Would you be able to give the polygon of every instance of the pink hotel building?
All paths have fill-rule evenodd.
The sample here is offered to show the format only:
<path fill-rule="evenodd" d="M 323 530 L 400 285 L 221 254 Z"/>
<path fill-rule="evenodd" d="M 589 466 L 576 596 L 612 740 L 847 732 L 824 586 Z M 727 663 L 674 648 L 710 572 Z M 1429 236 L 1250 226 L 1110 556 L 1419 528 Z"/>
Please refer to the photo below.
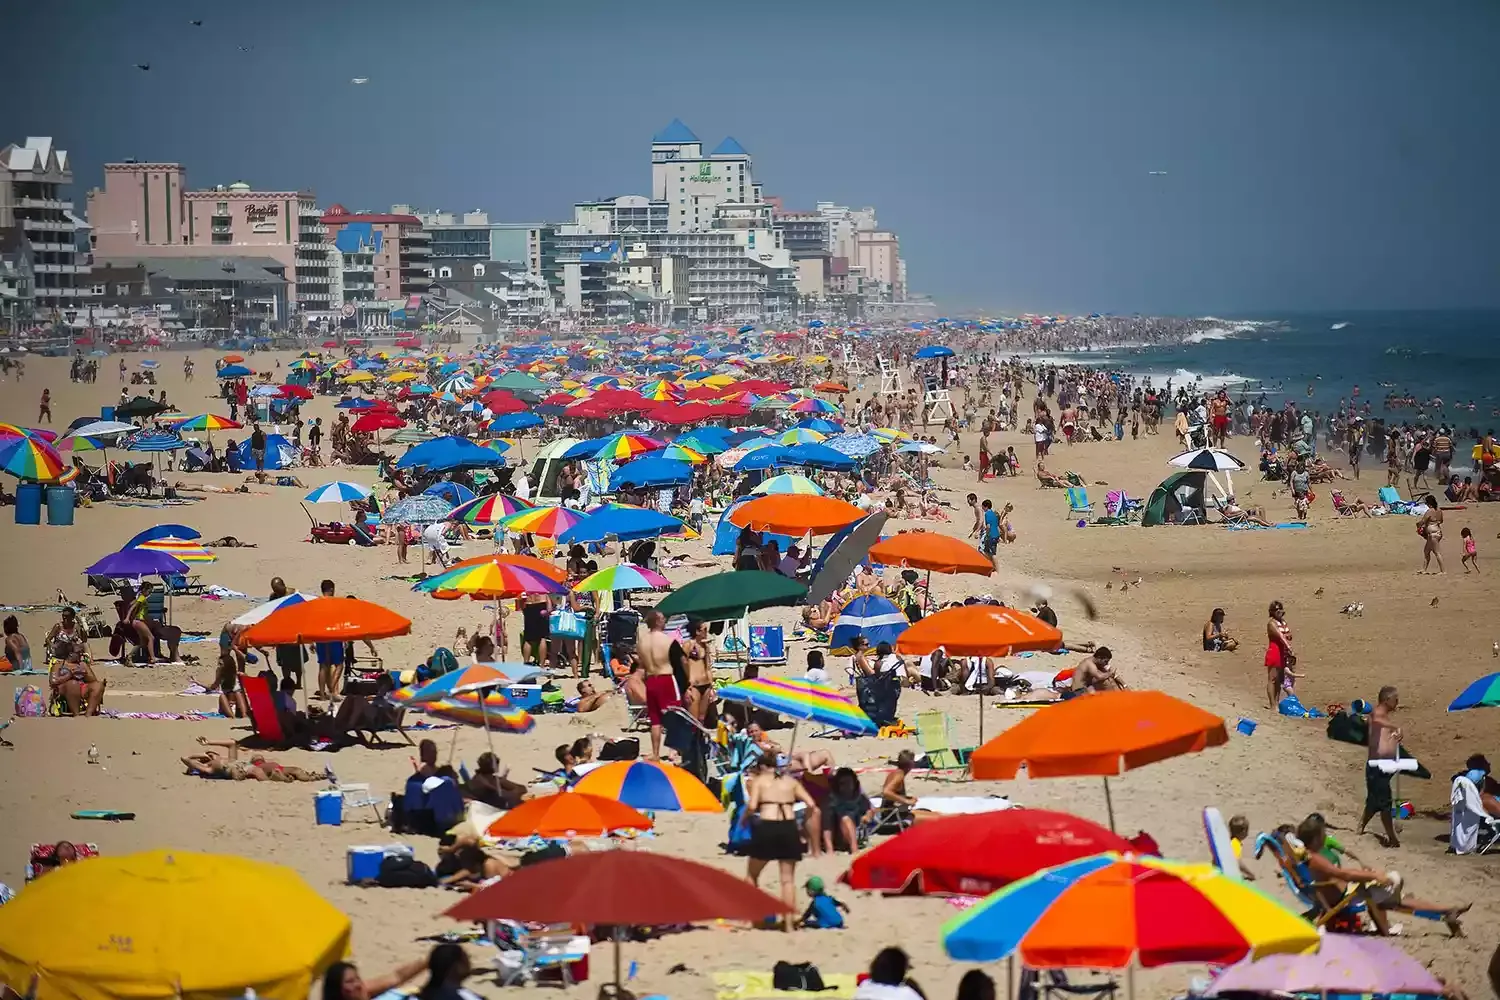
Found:
<path fill-rule="evenodd" d="M 93 258 L 102 263 L 132 258 L 268 256 L 284 264 L 290 281 L 289 300 L 302 315 L 335 314 L 342 304 L 340 264 L 311 191 L 254 191 L 244 182 L 198 191 L 188 191 L 182 164 L 125 162 L 104 165 L 105 187 L 88 192 L 87 217 L 92 228 Z"/>

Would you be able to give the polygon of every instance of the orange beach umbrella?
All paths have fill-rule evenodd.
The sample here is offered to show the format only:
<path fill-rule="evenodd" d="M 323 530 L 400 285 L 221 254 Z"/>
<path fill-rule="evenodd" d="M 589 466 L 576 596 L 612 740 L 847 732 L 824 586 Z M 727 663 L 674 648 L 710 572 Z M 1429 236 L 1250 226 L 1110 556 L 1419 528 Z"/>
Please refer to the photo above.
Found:
<path fill-rule="evenodd" d="M 653 826 L 652 820 L 632 807 L 616 800 L 596 795 L 570 791 L 528 800 L 492 822 L 485 832 L 488 836 L 498 838 L 522 838 L 536 836 L 547 838 L 572 838 L 601 836 L 621 829 L 646 830 Z"/>
<path fill-rule="evenodd" d="M 382 606 L 355 598 L 346 597 L 317 599 L 284 606 L 247 630 L 243 639 L 246 645 L 264 647 L 310 643 L 382 639 L 410 633 L 412 624 L 410 620 Z"/>
<path fill-rule="evenodd" d="M 1059 647 L 1064 639 L 1060 630 L 1032 615 L 1004 606 L 976 604 L 950 608 L 927 616 L 906 630 L 897 640 L 897 652 L 922 656 L 942 646 L 949 656 L 1006 656 L 1025 651 L 1049 651 Z"/>
<path fill-rule="evenodd" d="M 971 774 L 977 779 L 1013 779 L 1023 765 L 1031 777 L 1103 776 L 1112 829 L 1114 819 L 1107 778 L 1145 765 L 1228 743 L 1224 719 L 1166 693 L 1152 690 L 1120 690 L 1091 693 L 1041 709 L 977 749 L 970 757 Z"/>
<path fill-rule="evenodd" d="M 905 531 L 876 543 L 869 551 L 869 558 L 881 564 L 948 574 L 967 573 L 989 576 L 994 572 L 994 566 L 988 557 L 967 542 L 940 533 L 920 531 Z"/>
<path fill-rule="evenodd" d="M 729 516 L 730 521 L 737 526 L 784 535 L 823 534 L 833 533 L 866 516 L 866 512 L 855 506 L 837 498 L 810 494 L 771 494 L 751 500 L 734 509 Z"/>

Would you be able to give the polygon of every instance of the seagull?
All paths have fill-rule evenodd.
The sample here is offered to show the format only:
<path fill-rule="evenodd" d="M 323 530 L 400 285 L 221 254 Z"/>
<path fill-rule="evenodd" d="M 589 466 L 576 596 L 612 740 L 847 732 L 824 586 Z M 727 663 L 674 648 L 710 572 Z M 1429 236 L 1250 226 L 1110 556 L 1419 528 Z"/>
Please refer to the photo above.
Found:
<path fill-rule="evenodd" d="M 142 71 L 149 71 L 151 67 L 149 63 L 139 63 L 135 64 L 136 68 Z"/>
<path fill-rule="evenodd" d="M 196 27 L 200 27 L 204 24 L 202 20 L 191 20 L 189 25 Z"/>
<path fill-rule="evenodd" d="M 1435 597 L 1430 601 L 1430 606 L 1435 607 L 1439 604 L 1439 597 Z"/>
<path fill-rule="evenodd" d="M 357 77 L 351 79 L 351 83 L 357 85 L 361 85 L 369 82 L 369 78 L 363 77 Z"/>
<path fill-rule="evenodd" d="M 243 45 L 239 45 L 238 49 L 243 52 L 247 52 L 252 50 L 254 46 Z"/>
<path fill-rule="evenodd" d="M 1148 172 L 1148 176 L 1167 176 L 1167 172 L 1165 171 L 1154 170 Z"/>
<path fill-rule="evenodd" d="M 1314 593 L 1313 597 L 1321 597 L 1324 593 L 1324 588 L 1320 586 Z"/>

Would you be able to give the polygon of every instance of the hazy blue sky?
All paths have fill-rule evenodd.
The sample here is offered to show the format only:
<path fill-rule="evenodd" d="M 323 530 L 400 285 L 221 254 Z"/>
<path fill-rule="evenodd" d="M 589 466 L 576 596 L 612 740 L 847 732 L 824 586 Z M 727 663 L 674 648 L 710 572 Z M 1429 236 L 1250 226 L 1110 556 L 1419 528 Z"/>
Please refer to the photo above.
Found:
<path fill-rule="evenodd" d="M 648 137 L 675 116 L 711 145 L 731 133 L 750 151 L 766 191 L 804 208 L 820 199 L 877 208 L 882 223 L 899 234 L 912 285 L 951 308 L 1259 313 L 1290 309 L 1500 305 L 1500 57 L 1500 4 L 1490 0 L 1231 0 L 1035 0 L 1031 3 L 857 0 L 740 3 L 596 0 L 264 0 L 235 4 L 197 0 L 49 0 L 0 4 L 0 32 L 14 54 L 0 140 L 50 133 L 75 156 L 78 192 L 101 183 L 100 164 L 127 157 L 184 162 L 194 187 L 242 179 L 260 187 L 312 187 L 323 205 L 484 208 L 499 220 L 569 220 L 574 200 L 649 191 Z"/>

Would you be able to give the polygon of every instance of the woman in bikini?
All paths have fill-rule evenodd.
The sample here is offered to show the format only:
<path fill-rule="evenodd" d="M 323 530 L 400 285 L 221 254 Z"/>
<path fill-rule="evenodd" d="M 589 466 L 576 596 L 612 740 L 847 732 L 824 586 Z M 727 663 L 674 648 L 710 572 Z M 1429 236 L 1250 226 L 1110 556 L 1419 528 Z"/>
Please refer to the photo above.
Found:
<path fill-rule="evenodd" d="M 1427 573 L 1432 559 L 1436 557 L 1439 573 L 1445 572 L 1440 550 L 1440 544 L 1442 537 L 1444 515 L 1436 499 L 1431 493 L 1423 499 L 1428 509 L 1419 520 L 1416 530 L 1424 539 L 1423 553 L 1424 557 L 1423 574 Z"/>
<path fill-rule="evenodd" d="M 701 724 L 705 724 L 715 699 L 713 677 L 713 655 L 707 622 L 691 618 L 687 624 L 685 640 L 682 644 L 686 661 L 685 667 L 687 678 L 687 707 L 695 719 Z"/>
<path fill-rule="evenodd" d="M 1269 605 L 1267 627 L 1268 645 L 1264 661 L 1267 672 L 1266 685 L 1268 709 L 1275 710 L 1277 706 L 1287 670 L 1295 665 L 1296 657 L 1290 644 L 1292 632 L 1284 617 L 1284 606 L 1278 599 Z"/>
<path fill-rule="evenodd" d="M 285 766 L 262 756 L 252 756 L 248 762 L 239 760 L 237 743 L 230 741 L 210 741 L 201 736 L 196 739 L 201 746 L 222 748 L 229 752 L 226 758 L 211 750 L 181 758 L 182 763 L 190 773 L 206 778 L 224 779 L 237 781 L 250 780 L 284 783 L 330 781 L 329 771 L 316 773 L 292 766 Z"/>
<path fill-rule="evenodd" d="M 801 832 L 794 809 L 798 803 L 804 804 L 810 816 L 816 813 L 818 807 L 802 783 L 775 769 L 775 756 L 762 755 L 746 780 L 746 810 L 751 819 L 751 838 L 746 852 L 748 857 L 747 878 L 755 886 L 768 863 L 777 862 L 782 898 L 789 913 L 782 921 L 783 930 L 791 931 L 791 913 L 796 911 L 795 867 L 804 854 Z"/>

